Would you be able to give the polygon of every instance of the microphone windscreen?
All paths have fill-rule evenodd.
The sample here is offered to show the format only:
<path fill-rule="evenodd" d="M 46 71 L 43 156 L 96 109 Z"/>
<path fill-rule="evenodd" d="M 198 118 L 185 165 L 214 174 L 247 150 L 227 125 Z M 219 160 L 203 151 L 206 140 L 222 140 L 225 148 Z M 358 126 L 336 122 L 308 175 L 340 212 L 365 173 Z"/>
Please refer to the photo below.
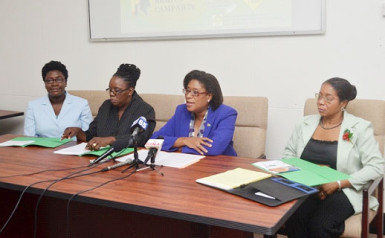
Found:
<path fill-rule="evenodd" d="M 148 123 L 145 117 L 142 116 L 140 117 L 132 123 L 131 128 L 131 132 L 133 132 L 136 128 L 140 128 L 140 131 L 143 131 L 147 129 Z"/>
<path fill-rule="evenodd" d="M 116 140 L 112 145 L 113 149 L 114 147 L 114 152 L 118 152 L 127 147 L 128 146 L 128 142 L 123 140 Z"/>
<path fill-rule="evenodd" d="M 145 148 L 149 149 L 152 148 L 158 148 L 156 149 L 161 150 L 164 140 L 165 139 L 150 139 L 150 141 L 149 139 L 145 145 Z"/>

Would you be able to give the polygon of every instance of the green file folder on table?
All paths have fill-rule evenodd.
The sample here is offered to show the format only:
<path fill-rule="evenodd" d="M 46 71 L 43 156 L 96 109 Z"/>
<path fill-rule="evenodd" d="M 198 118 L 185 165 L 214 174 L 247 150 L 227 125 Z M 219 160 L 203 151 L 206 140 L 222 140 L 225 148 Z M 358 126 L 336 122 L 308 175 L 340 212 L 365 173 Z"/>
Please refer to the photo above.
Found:
<path fill-rule="evenodd" d="M 321 166 L 304 160 L 299 158 L 286 158 L 281 160 L 300 169 L 299 170 L 280 174 L 278 175 L 288 179 L 292 181 L 304 184 L 308 186 L 316 186 L 327 183 L 332 182 L 339 180 L 344 180 L 349 178 L 350 176 L 346 174 L 329 167 L 325 166 Z"/>
<path fill-rule="evenodd" d="M 102 149 L 95 151 L 90 151 L 82 154 L 79 156 L 87 155 L 91 155 L 98 156 L 98 157 L 102 155 L 110 149 L 110 146 L 109 146 Z M 131 153 L 134 151 L 134 148 L 126 148 L 122 150 L 117 152 L 113 152 L 111 155 L 112 157 L 121 156 Z"/>
<path fill-rule="evenodd" d="M 53 148 L 60 146 L 67 143 L 71 141 L 70 139 L 65 139 L 61 140 L 60 138 L 52 138 L 32 137 L 17 137 L 2 143 L 0 143 L 0 146 L 19 146 L 24 147 L 32 145 L 36 146 L 40 146 L 44 147 Z"/>

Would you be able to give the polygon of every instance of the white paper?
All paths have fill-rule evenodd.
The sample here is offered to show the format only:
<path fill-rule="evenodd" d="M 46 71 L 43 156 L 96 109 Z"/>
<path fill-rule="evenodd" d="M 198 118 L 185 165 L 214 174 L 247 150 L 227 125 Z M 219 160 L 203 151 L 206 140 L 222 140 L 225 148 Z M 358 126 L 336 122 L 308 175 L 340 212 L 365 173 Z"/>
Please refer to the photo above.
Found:
<path fill-rule="evenodd" d="M 178 168 L 184 168 L 196 162 L 205 157 L 205 156 L 189 154 L 181 153 L 166 152 L 162 151 L 158 151 L 155 160 L 155 165 L 162 166 Z M 143 149 L 138 151 L 138 159 L 143 162 L 146 158 L 149 150 L 145 149 Z M 134 159 L 134 155 L 133 153 L 116 159 L 116 161 L 122 162 L 126 160 L 127 158 L 132 159 Z M 151 161 L 146 162 L 149 164 L 150 162 Z"/>
<path fill-rule="evenodd" d="M 55 151 L 53 152 L 57 154 L 70 155 L 81 155 L 85 153 L 90 152 L 90 150 L 86 149 L 87 142 L 84 142 L 83 143 L 73 146 L 65 148 Z"/>
<path fill-rule="evenodd" d="M 27 141 L 16 141 L 10 140 L 2 143 L 0 143 L 0 147 L 13 146 L 22 146 L 30 144 L 34 142 L 33 140 Z"/>

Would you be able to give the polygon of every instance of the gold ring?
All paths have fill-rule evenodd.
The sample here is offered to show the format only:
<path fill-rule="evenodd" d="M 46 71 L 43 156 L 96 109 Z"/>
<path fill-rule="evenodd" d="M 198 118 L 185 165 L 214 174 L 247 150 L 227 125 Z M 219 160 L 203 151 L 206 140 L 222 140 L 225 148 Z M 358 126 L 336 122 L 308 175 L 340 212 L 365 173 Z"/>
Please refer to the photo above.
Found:
<path fill-rule="evenodd" d="M 92 146 L 95 147 L 98 145 L 95 143 L 93 143 Z"/>

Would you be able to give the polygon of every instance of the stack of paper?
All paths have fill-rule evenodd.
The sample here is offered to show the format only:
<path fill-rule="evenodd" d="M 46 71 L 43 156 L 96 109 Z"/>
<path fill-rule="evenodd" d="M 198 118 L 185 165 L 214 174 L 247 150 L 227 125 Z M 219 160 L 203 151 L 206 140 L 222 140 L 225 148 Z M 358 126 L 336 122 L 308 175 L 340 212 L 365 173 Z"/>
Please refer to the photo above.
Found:
<path fill-rule="evenodd" d="M 241 168 L 237 168 L 232 170 L 206 177 L 202 178 L 196 180 L 196 182 L 207 185 L 213 187 L 225 190 L 228 190 L 243 186 L 272 176 L 272 175 L 267 173 L 254 171 L 246 169 Z"/>

